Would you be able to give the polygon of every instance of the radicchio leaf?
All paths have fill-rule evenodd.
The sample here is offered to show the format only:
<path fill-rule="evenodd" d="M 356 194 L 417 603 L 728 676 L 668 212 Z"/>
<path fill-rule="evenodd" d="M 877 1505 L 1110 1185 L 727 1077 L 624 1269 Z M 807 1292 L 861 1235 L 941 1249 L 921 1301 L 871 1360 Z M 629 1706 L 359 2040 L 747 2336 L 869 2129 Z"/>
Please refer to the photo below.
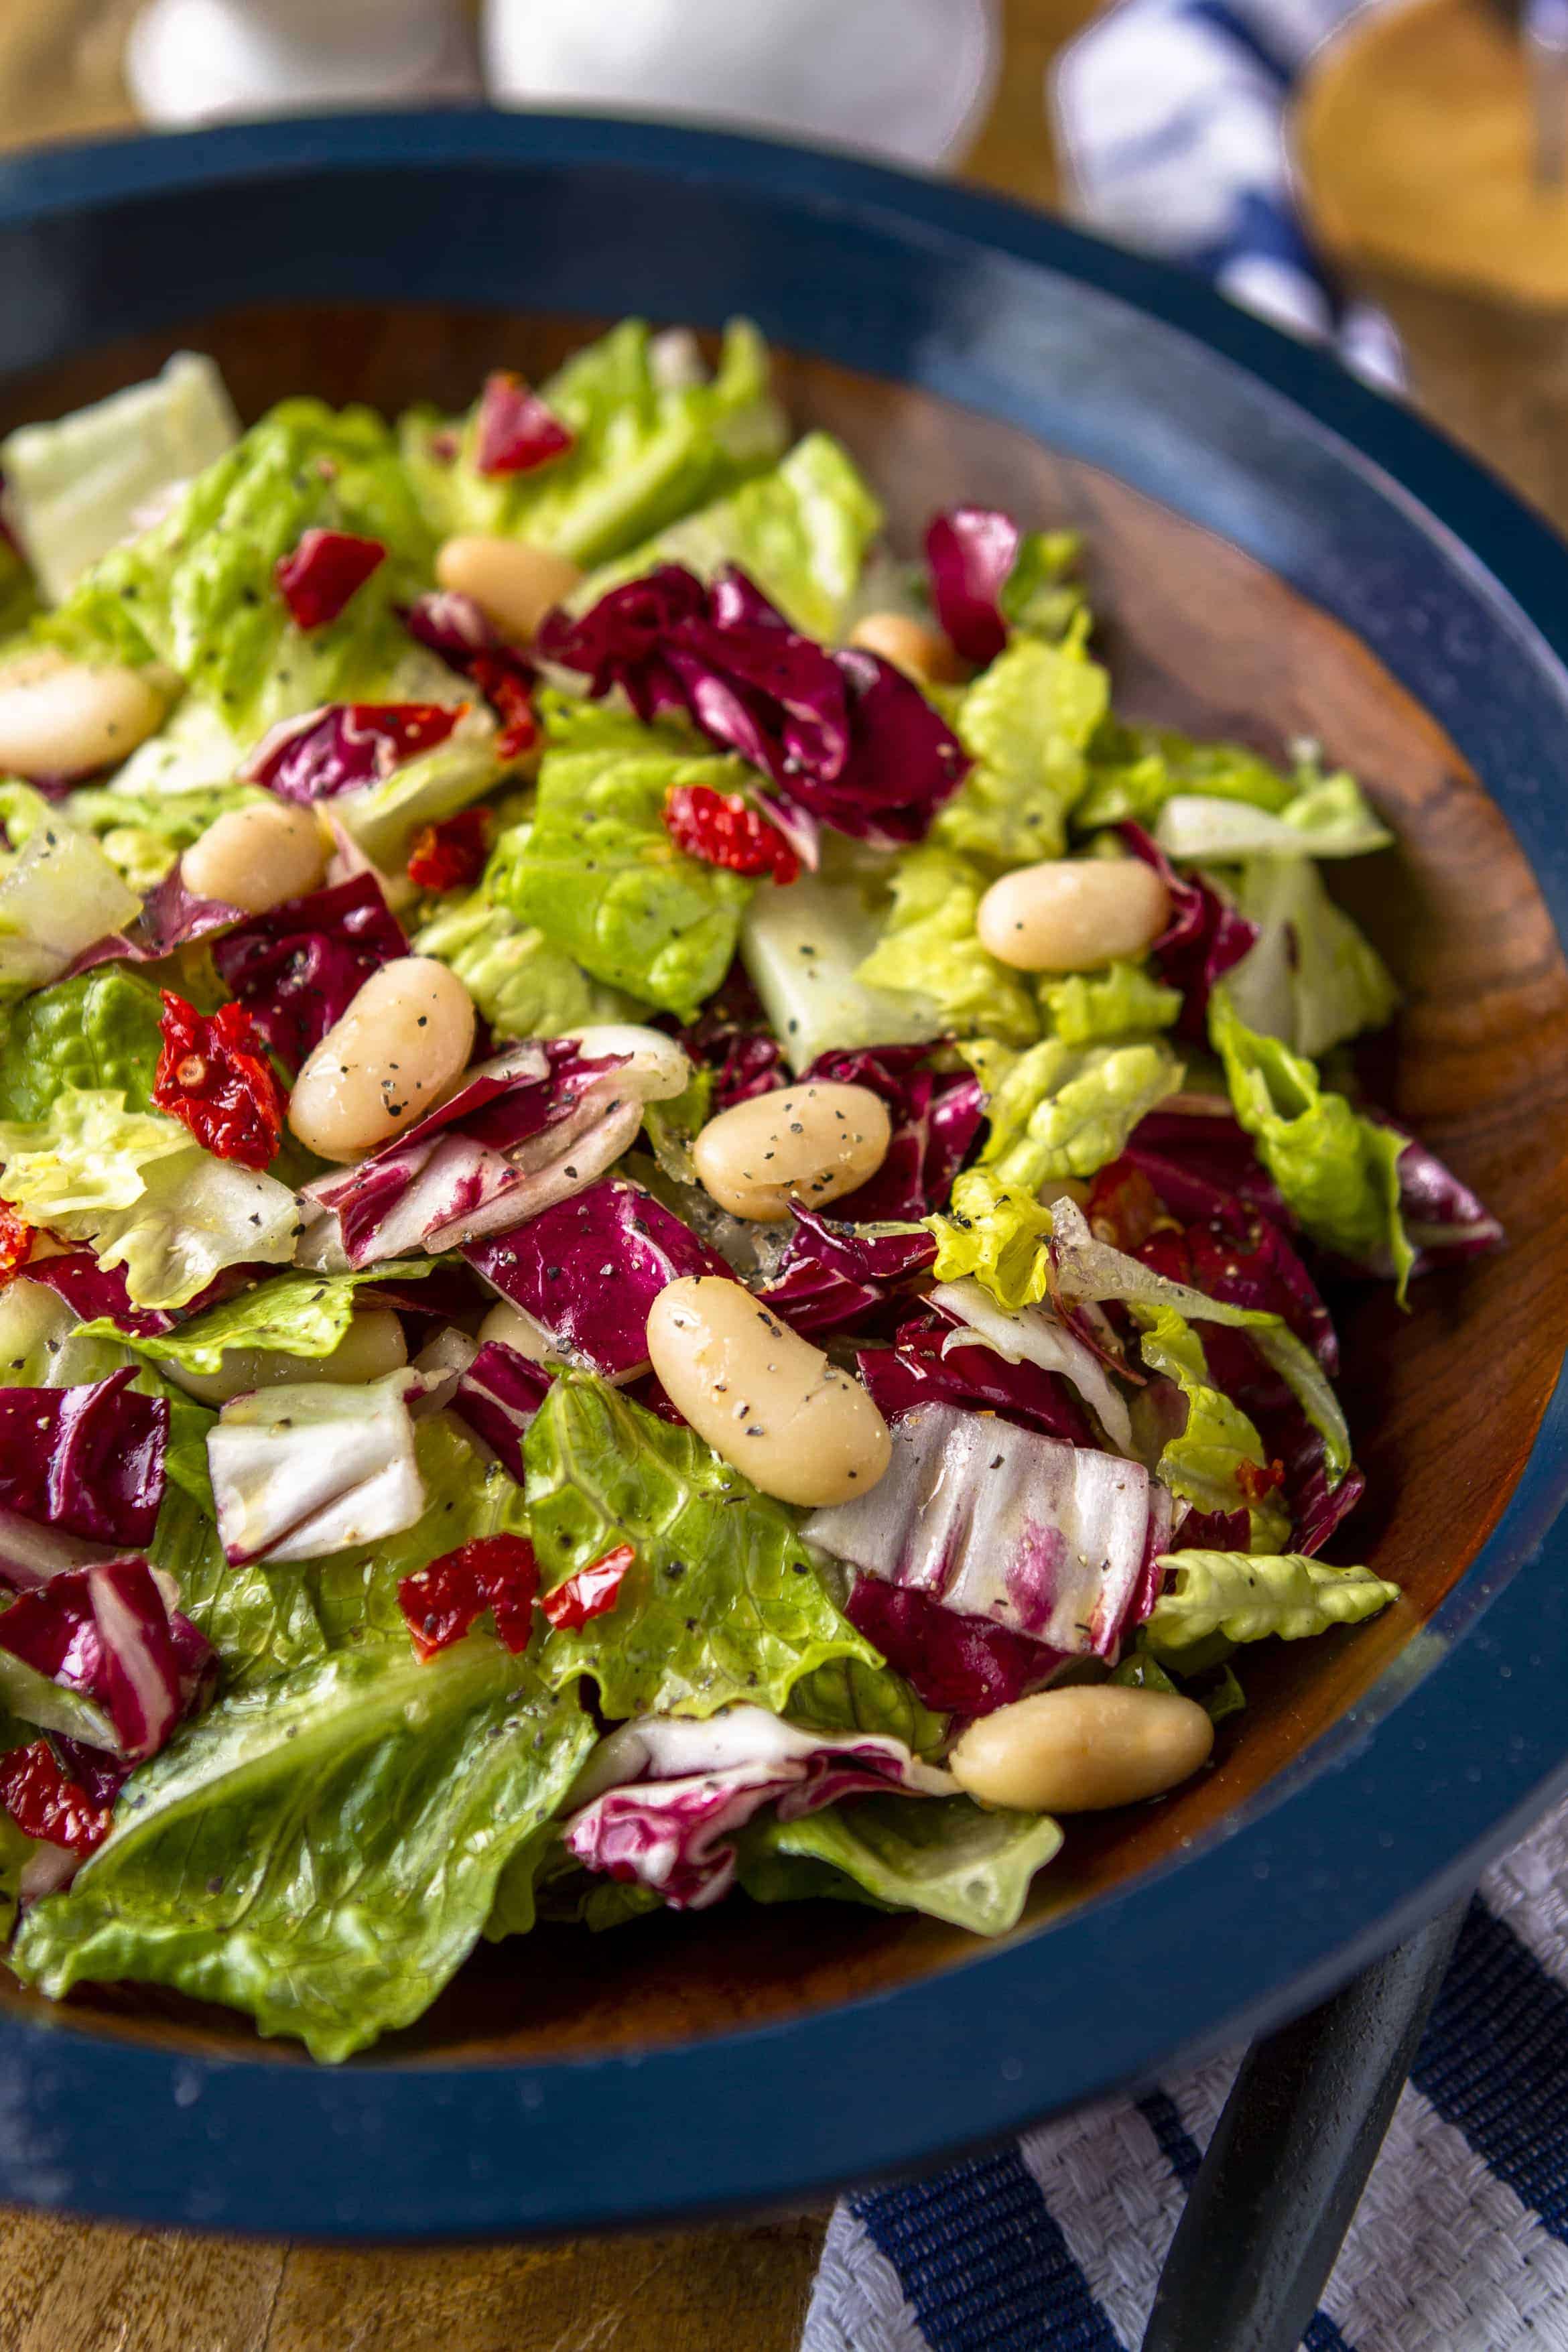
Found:
<path fill-rule="evenodd" d="M 497 370 L 487 378 L 477 408 L 475 423 L 475 464 L 478 473 L 488 478 L 509 476 L 531 470 L 568 452 L 574 445 L 574 434 L 540 396 L 515 373 Z"/>
<path fill-rule="evenodd" d="M 1115 828 L 1132 853 L 1158 873 L 1171 898 L 1172 917 L 1167 928 L 1152 944 L 1153 963 L 1161 982 L 1182 992 L 1183 1007 L 1176 1034 L 1201 1042 L 1206 1038 L 1205 1016 L 1209 995 L 1215 984 L 1247 953 L 1258 936 L 1258 927 L 1223 898 L 1200 872 L 1180 875 L 1150 835 L 1137 824 L 1129 821 Z"/>
<path fill-rule="evenodd" d="M 312 631 L 337 619 L 358 590 L 387 557 L 385 543 L 371 538 L 314 526 L 306 530 L 292 551 L 275 565 L 275 579 L 294 623 L 301 631 Z"/>
<path fill-rule="evenodd" d="M 956 736 L 914 684 L 880 657 L 858 648 L 827 649 L 795 632 L 748 576 L 731 566 L 708 586 L 681 566 L 666 564 L 608 593 L 583 616 L 554 613 L 540 627 L 537 648 L 545 658 L 586 675 L 595 698 L 618 686 L 644 722 L 676 710 L 689 717 L 710 740 L 741 754 L 768 778 L 778 799 L 769 809 L 805 863 L 816 863 L 816 840 L 796 823 L 800 814 L 887 849 L 922 839 L 937 809 L 961 784 L 968 762 Z"/>
<path fill-rule="evenodd" d="M 531 700 L 537 673 L 522 655 L 500 637 L 474 600 L 456 592 L 437 591 L 422 595 L 401 615 L 409 634 L 483 693 L 501 722 L 496 748 L 501 759 L 514 759 L 531 747 L 539 735 Z"/>
<path fill-rule="evenodd" d="M 257 1027 L 285 1066 L 296 1070 L 344 1012 L 365 980 L 381 965 L 407 954 L 407 943 L 373 874 L 362 872 L 334 887 L 288 901 L 243 921 L 211 949 L 224 987 L 248 1011 Z"/>
<path fill-rule="evenodd" d="M 858 1322 L 893 1297 L 892 1286 L 927 1267 L 935 1256 L 935 1240 L 921 1225 L 900 1223 L 854 1226 L 791 1202 L 795 1228 L 770 1280 L 759 1291 L 758 1297 L 801 1334 L 820 1333 Z"/>
<path fill-rule="evenodd" d="M 1069 1659 L 1068 1654 L 983 1618 L 960 1614 L 922 1591 L 892 1584 L 875 1575 L 857 1574 L 844 1609 L 848 1619 L 879 1651 L 927 1706 L 968 1717 L 980 1717 L 1046 1685 Z"/>
<path fill-rule="evenodd" d="M 858 1223 L 912 1219 L 942 1210 L 984 1119 L 986 1093 L 969 1070 L 937 1074 L 923 1066 L 931 1049 L 924 1045 L 891 1045 L 857 1051 L 830 1051 L 817 1057 L 800 1081 L 828 1080 L 866 1087 L 888 1105 L 893 1127 L 889 1148 L 879 1168 L 867 1182 L 836 1202 L 837 1217 Z"/>
<path fill-rule="evenodd" d="M 143 1559 L 122 1558 L 57 1575 L 47 1587 L 24 1594 L 0 1619 L 0 1646 L 45 1676 L 93 1700 L 113 1727 L 119 1755 L 132 1762 L 143 1760 L 163 1747 L 184 1709 L 210 1693 L 215 1656 L 195 1627 L 172 1609 L 157 1577 Z"/>
<path fill-rule="evenodd" d="M 520 1486 L 526 1482 L 521 1443 L 548 1391 L 552 1375 L 542 1367 L 503 1342 L 491 1340 L 481 1346 L 458 1381 L 449 1409 L 487 1444 Z"/>
<path fill-rule="evenodd" d="M 450 736 L 464 714 L 464 707 L 426 703 L 328 705 L 280 722 L 267 733 L 239 772 L 243 780 L 260 785 L 290 803 L 310 804 L 382 781 L 402 764 L 439 746 Z"/>
<path fill-rule="evenodd" d="M 654 1297 L 673 1280 L 689 1276 L 729 1277 L 730 1268 L 683 1222 L 647 1192 L 622 1178 L 606 1178 L 541 1211 L 525 1223 L 464 1246 L 466 1261 L 506 1299 L 539 1322 L 563 1357 L 615 1381 L 634 1376 L 648 1367 L 646 1326 Z"/>
<path fill-rule="evenodd" d="M 409 1401 L 447 1384 L 440 1378 L 402 1370 L 366 1383 L 300 1382 L 248 1391 L 226 1402 L 206 1437 L 206 1450 L 220 1540 L 229 1565 L 307 1559 L 401 1532 L 419 1520 L 427 1499 L 417 1463 Z"/>
<path fill-rule="evenodd" d="M 963 506 L 934 518 L 926 533 L 925 550 L 933 604 L 940 626 L 959 653 L 976 667 L 986 667 L 1005 647 L 1009 630 L 1000 607 L 1001 593 L 1016 562 L 1022 537 L 1018 525 L 1004 511 Z"/>
<path fill-rule="evenodd" d="M 61 977 L 69 978 L 112 960 L 139 963 L 162 961 L 182 947 L 246 920 L 244 910 L 227 902 L 196 897 L 185 887 L 178 859 L 145 898 L 141 916 L 124 930 L 110 933 L 80 952 Z"/>
<path fill-rule="evenodd" d="M 856 1360 L 859 1377 L 889 1423 L 919 1405 L 937 1402 L 975 1412 L 990 1412 L 1017 1426 L 1074 1444 L 1093 1447 L 1095 1440 L 1078 1399 L 1061 1374 L 1026 1361 L 1012 1362 L 986 1344 L 951 1345 L 955 1336 L 952 1323 L 931 1315 L 902 1325 L 892 1346 L 858 1348 Z"/>
<path fill-rule="evenodd" d="M 1153 1528 L 1169 1535 L 1169 1498 L 1139 1463 L 1035 1433 L 993 1417 L 938 1402 L 914 1407 L 893 1425 L 891 1464 L 871 1492 L 849 1504 L 818 1510 L 805 1523 L 805 1537 L 858 1569 L 928 1593 L 962 1614 L 985 1617 L 1058 1649 L 1113 1659 L 1137 1599 Z"/>
<path fill-rule="evenodd" d="M 1460 1263 L 1498 1247 L 1504 1238 L 1502 1224 L 1425 1144 L 1384 1112 L 1368 1113 L 1376 1122 L 1407 1137 L 1395 1166 L 1400 1186 L 1400 1218 L 1416 1255 L 1413 1274 L 1439 1265 Z"/>
<path fill-rule="evenodd" d="M 135 1375 L 129 1366 L 95 1383 L 55 1389 L 0 1388 L 0 1508 L 44 1528 L 120 1549 L 142 1549 L 152 1540 L 164 1490 L 164 1459 L 171 1415 L 167 1400 L 138 1394 L 130 1386 Z"/>
<path fill-rule="evenodd" d="M 721 1899 L 735 1879 L 735 1835 L 762 1807 L 773 1803 L 781 1821 L 796 1819 L 851 1795 L 895 1790 L 912 1796 L 953 1794 L 957 1786 L 946 1771 L 919 1762 L 898 1739 L 866 1733 L 837 1737 L 795 1727 L 762 1708 L 742 1705 L 701 1721 L 646 1717 L 622 1726 L 595 1748 L 578 1784 L 579 1805 L 564 1825 L 564 1847 L 585 1868 L 650 1887 L 675 1909 L 705 1909 Z"/>
<path fill-rule="evenodd" d="M 1279 1493 L 1292 1518 L 1291 1549 L 1309 1557 L 1320 1550 L 1364 1493 L 1364 1474 L 1352 1463 L 1336 1482 L 1331 1483 L 1327 1445 L 1288 1383 L 1264 1359 L 1247 1330 L 1196 1321 L 1211 1380 L 1243 1410 L 1257 1429 L 1267 1461 L 1280 1463 L 1285 1475 Z M 1183 1549 L 1198 1549 L 1201 1538 L 1183 1529 Z M 1246 1544 L 1215 1549 L 1247 1549 Z"/>
<path fill-rule="evenodd" d="M 1122 1156 L 1147 1175 L 1161 1202 L 1182 1223 L 1211 1221 L 1244 1232 L 1259 1214 L 1288 1234 L 1295 1223 L 1281 1194 L 1258 1159 L 1253 1141 L 1221 1098 L 1188 1095 L 1171 1097 L 1139 1121 Z"/>

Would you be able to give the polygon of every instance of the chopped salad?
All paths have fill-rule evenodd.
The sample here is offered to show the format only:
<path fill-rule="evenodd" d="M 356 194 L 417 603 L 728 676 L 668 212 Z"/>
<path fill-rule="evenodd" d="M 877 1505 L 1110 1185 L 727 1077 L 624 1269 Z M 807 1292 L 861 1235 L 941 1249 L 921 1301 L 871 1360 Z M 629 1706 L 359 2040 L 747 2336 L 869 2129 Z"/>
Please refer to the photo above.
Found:
<path fill-rule="evenodd" d="M 1076 1813 L 1158 1799 L 1245 1731 L 1247 1645 L 1352 1624 L 1396 1597 L 1373 1571 L 1322 1559 L 1360 1496 L 1322 1276 L 1394 1283 L 1495 1245 L 1498 1223 L 1425 1146 L 1357 1093 L 1343 1049 L 1394 1013 L 1395 985 L 1324 874 L 1391 841 L 1355 780 L 1300 743 L 1283 763 L 1119 716 L 1068 533 L 979 507 L 938 514 L 906 561 L 855 457 L 823 432 L 791 441 L 757 332 L 732 324 L 711 366 L 692 338 L 629 320 L 534 388 L 498 371 L 461 416 L 284 402 L 243 432 L 213 363 L 185 353 L 152 382 L 5 442 L 0 734 L 0 1874 L 11 1969 L 53 1997 L 86 1980 L 145 1980 L 233 2007 L 333 2062 L 418 2019 L 480 1940 L 736 1900 L 845 1899 L 1004 1933 Z"/>

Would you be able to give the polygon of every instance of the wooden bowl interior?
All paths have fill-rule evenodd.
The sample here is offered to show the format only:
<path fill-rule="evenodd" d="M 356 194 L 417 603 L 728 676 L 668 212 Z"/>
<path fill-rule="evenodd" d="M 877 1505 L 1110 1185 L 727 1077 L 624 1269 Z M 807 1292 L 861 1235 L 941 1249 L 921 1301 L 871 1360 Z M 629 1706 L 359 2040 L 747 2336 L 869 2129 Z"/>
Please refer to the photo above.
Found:
<path fill-rule="evenodd" d="M 784 359 L 780 384 L 796 423 L 841 434 L 887 500 L 895 543 L 911 552 L 931 510 L 958 501 L 1002 504 L 1033 525 L 1077 525 L 1120 711 L 1278 753 L 1305 734 L 1357 773 L 1399 836 L 1399 849 L 1333 872 L 1333 886 L 1385 953 L 1406 993 L 1394 1046 L 1373 1048 L 1376 1093 L 1433 1143 L 1504 1219 L 1514 1246 L 1468 1269 L 1420 1282 L 1406 1318 L 1384 1287 L 1351 1287 L 1335 1297 L 1346 1361 L 1343 1392 L 1369 1488 L 1333 1556 L 1371 1561 L 1406 1598 L 1369 1627 L 1247 1658 L 1247 1712 L 1222 1735 L 1217 1769 L 1160 1803 L 1072 1826 L 1063 1856 L 1037 1883 L 1022 1935 L 1209 1834 L 1356 1702 L 1455 1586 L 1497 1519 L 1528 1454 L 1568 1340 L 1568 1286 L 1550 1279 L 1568 1242 L 1563 1170 L 1568 1130 L 1568 972 L 1549 916 L 1510 826 L 1444 734 L 1353 637 L 1247 556 L 1093 467 L 1052 455 L 1017 430 L 900 386 L 801 358 Z M 371 2061 L 535 2058 L 677 2040 L 800 2013 L 963 1962 L 984 1948 L 957 1929 L 823 1903 L 762 1909 L 740 1900 L 696 1919 L 664 1916 L 600 1937 L 558 1928 L 483 1948 L 418 2028 L 384 2042 Z M 181 346 L 213 352 L 247 419 L 293 391 L 369 401 L 389 413 L 418 398 L 462 407 L 489 367 L 511 366 L 536 379 L 591 331 L 581 322 L 437 310 L 287 309 L 237 311 L 98 352 L 0 391 L 0 428 L 58 413 L 146 375 Z M 295 2051 L 256 2042 L 244 2020 L 136 1987 L 84 1990 L 68 2003 L 83 2026 L 297 2061 Z M 35 2004 L 8 1980 L 2 1998 L 14 2008 Z"/>

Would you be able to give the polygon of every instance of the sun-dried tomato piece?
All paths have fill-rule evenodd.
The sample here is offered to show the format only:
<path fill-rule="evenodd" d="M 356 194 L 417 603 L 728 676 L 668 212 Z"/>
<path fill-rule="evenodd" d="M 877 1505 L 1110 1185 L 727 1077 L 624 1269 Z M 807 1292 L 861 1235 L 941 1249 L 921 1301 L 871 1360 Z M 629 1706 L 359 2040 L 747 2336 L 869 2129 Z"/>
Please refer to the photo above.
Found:
<path fill-rule="evenodd" d="M 514 1655 L 526 1650 L 531 1631 L 531 1612 L 538 1587 L 538 1571 L 532 1546 L 524 1537 L 505 1533 L 473 1540 L 434 1561 L 398 1583 L 398 1601 L 418 1657 L 424 1662 L 467 1633 L 485 1609 L 492 1610 L 498 1637 Z"/>
<path fill-rule="evenodd" d="M 312 630 L 337 619 L 352 597 L 385 559 L 388 548 L 377 540 L 312 526 L 305 530 L 294 549 L 275 565 L 275 578 L 295 624 L 302 630 Z"/>
<path fill-rule="evenodd" d="M 1248 1504 L 1260 1504 L 1268 1495 L 1283 1485 L 1285 1474 L 1283 1463 L 1277 1459 L 1265 1465 L 1259 1465 L 1244 1457 L 1237 1465 L 1237 1485 Z"/>
<path fill-rule="evenodd" d="M 152 1096 L 154 1106 L 184 1123 L 198 1141 L 216 1156 L 260 1171 L 276 1156 L 286 1110 L 282 1091 L 267 1055 L 265 1044 L 249 1013 L 238 1003 L 225 1004 L 214 1016 L 202 1015 L 179 994 L 163 991 L 161 1025 L 163 1041 Z"/>
<path fill-rule="evenodd" d="M 770 875 L 780 884 L 794 883 L 801 870 L 798 856 L 777 826 L 738 794 L 726 795 L 707 785 L 677 785 L 668 792 L 663 814 L 664 824 L 678 846 L 693 858 L 749 877 Z"/>
<path fill-rule="evenodd" d="M 1121 1158 L 1100 1169 L 1091 1181 L 1086 1215 L 1095 1237 L 1127 1254 L 1138 1254 L 1156 1234 L 1180 1234 L 1180 1225 L 1164 1209 L 1146 1172 Z"/>
<path fill-rule="evenodd" d="M 28 1262 L 36 1238 L 35 1229 L 26 1223 L 14 1209 L 0 1202 L 0 1285 L 7 1280 Z"/>
<path fill-rule="evenodd" d="M 637 1557 L 631 1545 L 623 1543 L 574 1574 L 541 1600 L 542 1610 L 552 1625 L 561 1630 L 574 1630 L 615 1607 L 624 1578 Z"/>
<path fill-rule="evenodd" d="M 422 889 L 441 892 L 474 885 L 483 868 L 489 851 L 489 823 L 487 811 L 475 807 L 423 828 L 415 837 L 406 868 L 409 880 Z"/>
<path fill-rule="evenodd" d="M 107 1838 L 112 1823 L 112 1808 L 100 1804 L 89 1792 L 67 1775 L 48 1740 L 41 1738 L 0 1758 L 0 1803 L 26 1835 L 89 1854 Z"/>
<path fill-rule="evenodd" d="M 512 655 L 482 651 L 473 654 L 467 672 L 501 720 L 496 749 L 501 759 L 509 761 L 518 760 L 536 746 L 540 732 L 530 693 L 530 673 Z"/>
<path fill-rule="evenodd" d="M 498 370 L 488 377 L 479 403 L 476 436 L 476 467 L 480 476 L 498 477 L 532 470 L 572 449 L 575 438 L 570 429 L 516 373 Z"/>

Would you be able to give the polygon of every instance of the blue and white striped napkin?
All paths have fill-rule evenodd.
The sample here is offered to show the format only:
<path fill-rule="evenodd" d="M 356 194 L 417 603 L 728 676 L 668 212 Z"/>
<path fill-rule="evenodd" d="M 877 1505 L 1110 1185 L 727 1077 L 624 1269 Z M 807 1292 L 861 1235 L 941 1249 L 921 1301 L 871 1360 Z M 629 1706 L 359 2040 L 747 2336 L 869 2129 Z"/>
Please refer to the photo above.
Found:
<path fill-rule="evenodd" d="M 1568 1807 L 1489 1873 L 1341 2259 L 1303 2341 L 1309 2352 L 1568 2352 Z M 1184 2198 L 1237 2071 L 1238 2051 L 1128 2102 L 1076 2116 L 921 2181 L 850 2196 L 835 2209 L 808 2316 L 802 2352 L 1136 2352 Z M 1120 0 L 1071 47 L 1058 66 L 1051 95 L 1075 212 L 1100 233 L 1184 264 L 1278 324 L 1332 345 L 1363 378 L 1393 390 L 1405 383 L 1398 340 L 1380 310 L 1342 297 L 1307 243 L 1294 205 L 1282 116 L 1303 62 L 1362 0 Z"/>
<path fill-rule="evenodd" d="M 1568 2347 L 1568 1807 L 1551 1817 L 1485 1878 L 1361 2208 L 1303 2344 L 1309 2352 L 1560 2352 Z M 854 2195 L 835 2209 L 805 2331 L 802 2352 L 1136 2352 L 1184 2196 L 1234 2078 L 1236 2052 L 1128 2102 L 1075 2116 L 921 2181 Z"/>

